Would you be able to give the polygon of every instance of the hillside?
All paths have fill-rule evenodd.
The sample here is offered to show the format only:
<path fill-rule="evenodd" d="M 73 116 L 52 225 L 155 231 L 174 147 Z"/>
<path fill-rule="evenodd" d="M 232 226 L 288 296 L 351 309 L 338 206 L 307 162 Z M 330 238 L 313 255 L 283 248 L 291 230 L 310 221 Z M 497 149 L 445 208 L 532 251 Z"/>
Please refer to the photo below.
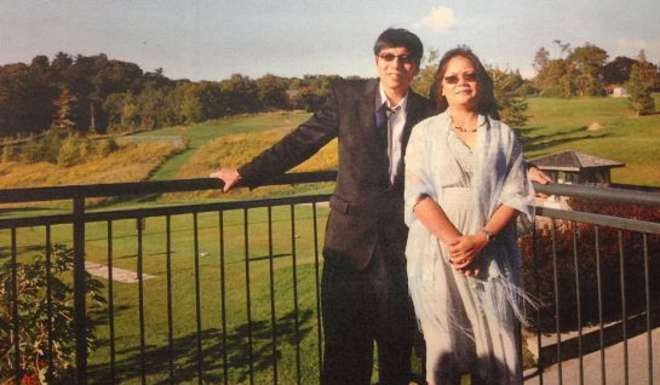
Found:
<path fill-rule="evenodd" d="M 46 162 L 28 164 L 17 162 L 0 162 L 0 189 L 12 188 L 83 184 L 127 182 L 145 180 L 161 164 L 182 148 L 170 143 L 157 142 L 159 143 L 138 143 L 122 145 L 120 149 L 104 157 L 92 157 L 86 161 L 70 167 L 66 167 Z"/>
<path fill-rule="evenodd" d="M 626 167 L 612 170 L 612 181 L 616 183 L 656 186 L 660 186 L 660 120 L 660 114 L 638 117 L 627 108 L 627 98 L 577 98 L 569 99 L 547 98 L 532 98 L 528 100 L 531 118 L 526 127 L 520 131 L 525 139 L 525 149 L 528 158 L 569 149 L 577 150 L 601 157 L 626 163 Z M 595 131 L 586 130 L 594 122 L 603 128 Z M 660 106 L 660 94 L 655 94 L 656 106 Z"/>
<path fill-rule="evenodd" d="M 244 133 L 222 136 L 199 149 L 181 169 L 177 175 L 180 179 L 205 177 L 218 167 L 237 167 L 251 159 L 280 139 L 293 128 L 278 128 L 258 133 Z M 259 188 L 252 191 L 241 189 L 234 191 L 228 195 L 230 199 L 263 197 L 271 195 L 290 195 L 298 192 L 319 191 L 327 190 L 327 184 L 313 184 L 301 186 L 278 186 Z M 292 171 L 311 171 L 332 170 L 336 169 L 338 157 L 337 148 L 337 140 L 333 140 L 324 147 L 320 151 L 305 162 L 297 167 Z M 193 194 L 200 197 L 218 197 L 222 195 L 219 191 L 204 191 Z"/>
<path fill-rule="evenodd" d="M 176 126 L 142 133 L 134 136 L 134 140 L 159 140 L 159 138 L 180 138 L 188 144 L 185 150 L 170 158 L 151 176 L 151 180 L 163 180 L 177 178 L 180 169 L 186 165 L 191 157 L 207 144 L 222 136 L 243 133 L 255 134 L 267 130 L 290 130 L 309 117 L 309 113 L 298 111 L 278 111 L 258 114 L 247 114 L 209 121 L 193 125 L 183 126 Z M 208 152 L 205 148 L 203 152 Z"/>
<path fill-rule="evenodd" d="M 95 158 L 71 167 L 62 167 L 45 162 L 30 164 L 11 162 L 0 162 L 0 188 L 137 181 L 205 177 L 218 166 L 238 166 L 268 147 L 309 117 L 308 112 L 289 111 L 237 116 L 188 126 L 175 126 L 122 138 L 120 150 L 104 158 Z M 530 118 L 527 126 L 521 130 L 528 158 L 568 149 L 573 149 L 625 163 L 626 167 L 613 170 L 612 179 L 617 183 L 660 186 L 660 118 L 660 114 L 638 117 L 628 110 L 626 99 L 606 98 L 532 98 L 528 100 Z M 300 171 L 327 170 L 336 168 L 337 153 L 336 140 L 295 170 Z M 239 191 L 227 197 L 231 199 L 272 195 L 285 195 L 306 191 L 327 191 L 329 186 L 309 186 L 261 188 L 251 192 Z M 218 192 L 209 191 L 192 194 L 198 197 L 218 197 Z M 586 130 L 594 122 L 601 127 L 595 131 Z M 660 95 L 656 95 L 656 104 L 660 106 Z M 187 146 L 183 149 L 179 148 L 183 142 Z"/>

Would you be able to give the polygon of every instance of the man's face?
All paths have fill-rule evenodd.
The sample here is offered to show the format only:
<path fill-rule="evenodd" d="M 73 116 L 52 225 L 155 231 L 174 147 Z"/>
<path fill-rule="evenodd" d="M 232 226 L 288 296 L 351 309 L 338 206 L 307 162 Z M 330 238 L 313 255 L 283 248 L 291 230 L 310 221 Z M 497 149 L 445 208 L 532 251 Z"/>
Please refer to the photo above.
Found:
<path fill-rule="evenodd" d="M 390 48 L 383 48 L 375 58 L 376 65 L 379 78 L 382 85 L 385 90 L 390 90 L 402 92 L 406 92 L 411 84 L 414 77 L 418 73 L 418 68 L 407 49 L 403 47 L 394 47 Z"/>

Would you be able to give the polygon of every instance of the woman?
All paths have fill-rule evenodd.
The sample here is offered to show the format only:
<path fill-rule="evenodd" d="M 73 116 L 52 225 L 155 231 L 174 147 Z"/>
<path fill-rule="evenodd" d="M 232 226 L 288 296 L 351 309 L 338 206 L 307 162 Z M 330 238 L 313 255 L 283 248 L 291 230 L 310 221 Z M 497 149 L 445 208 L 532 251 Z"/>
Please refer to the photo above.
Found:
<path fill-rule="evenodd" d="M 410 229 L 406 251 L 409 286 L 415 309 L 427 345 L 427 380 L 429 384 L 458 384 L 462 375 L 470 373 L 474 384 L 522 384 L 520 355 L 516 316 L 520 316 L 518 301 L 521 295 L 518 285 L 520 256 L 516 243 L 515 219 L 519 212 L 529 217 L 533 194 L 533 188 L 527 178 L 521 146 L 508 126 L 499 122 L 491 79 L 480 61 L 469 49 L 457 48 L 446 53 L 440 61 L 434 88 L 440 114 L 419 123 L 413 130 L 407 149 L 405 198 L 407 223 Z"/>

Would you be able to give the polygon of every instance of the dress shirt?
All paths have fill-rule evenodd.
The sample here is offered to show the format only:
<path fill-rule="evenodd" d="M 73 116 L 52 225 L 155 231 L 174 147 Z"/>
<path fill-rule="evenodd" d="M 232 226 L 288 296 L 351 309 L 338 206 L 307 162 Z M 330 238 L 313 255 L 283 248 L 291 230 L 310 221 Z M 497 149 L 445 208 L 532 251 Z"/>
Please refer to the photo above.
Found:
<path fill-rule="evenodd" d="M 402 152 L 401 137 L 406 121 L 406 108 L 408 96 L 407 93 L 397 105 L 392 105 L 386 95 L 381 83 L 379 83 L 379 94 L 380 98 L 376 101 L 376 109 L 380 108 L 384 102 L 387 108 L 388 126 L 388 143 L 389 169 L 390 183 L 393 183 L 395 179 Z"/>

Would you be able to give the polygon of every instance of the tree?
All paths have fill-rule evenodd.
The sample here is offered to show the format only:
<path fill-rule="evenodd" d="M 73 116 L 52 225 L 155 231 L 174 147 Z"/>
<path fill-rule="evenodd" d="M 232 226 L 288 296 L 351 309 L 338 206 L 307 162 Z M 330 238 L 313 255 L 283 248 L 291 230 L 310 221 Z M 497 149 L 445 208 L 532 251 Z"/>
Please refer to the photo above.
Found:
<path fill-rule="evenodd" d="M 51 128 L 66 134 L 71 135 L 74 133 L 76 127 L 75 120 L 75 105 L 78 99 L 73 95 L 72 95 L 68 88 L 64 87 L 60 92 L 59 96 L 52 102 L 55 108 L 55 114 L 52 121 Z"/>
<path fill-rule="evenodd" d="M 177 123 L 177 116 L 174 95 L 174 87 L 170 86 L 160 86 L 156 81 L 148 84 L 136 98 L 137 110 L 140 122 L 139 127 L 150 130 L 153 129 L 163 127 Z"/>
<path fill-rule="evenodd" d="M 52 114 L 52 98 L 56 95 L 55 88 L 51 85 L 47 59 L 41 55 L 36 57 L 29 66 L 22 63 L 12 64 L 0 67 L 0 136 L 18 136 L 41 132 L 49 127 Z"/>
<path fill-rule="evenodd" d="M 540 90 L 540 94 L 544 96 L 550 96 L 569 97 L 579 95 L 592 96 L 605 94 L 604 79 L 605 65 L 608 55 L 606 51 L 599 47 L 590 43 L 578 47 L 572 48 L 570 43 L 565 43 L 560 40 L 553 40 L 560 52 L 558 59 L 551 59 L 548 51 L 542 46 L 536 53 L 533 64 L 538 73 L 534 80 L 534 85 Z"/>
<path fill-rule="evenodd" d="M 655 104 L 652 95 L 652 88 L 655 82 L 655 71 L 649 63 L 640 61 L 633 66 L 631 71 L 630 78 L 626 85 L 627 90 L 629 94 L 629 105 L 632 110 L 636 112 L 638 116 L 644 115 L 655 111 Z"/>
<path fill-rule="evenodd" d="M 550 52 L 543 47 L 540 47 L 536 53 L 532 65 L 535 70 L 539 73 L 545 69 L 550 59 Z"/>
<path fill-rule="evenodd" d="M 524 96 L 519 96 L 518 91 L 523 84 L 523 79 L 518 71 L 505 70 L 501 70 L 497 68 L 490 68 L 489 73 L 493 81 L 495 97 L 496 98 L 501 120 L 514 128 L 519 128 L 525 125 L 528 119 L 528 115 L 526 113 L 528 106 Z"/>
<path fill-rule="evenodd" d="M 289 102 L 287 92 L 287 82 L 282 78 L 267 73 L 266 75 L 256 80 L 257 92 L 260 108 L 264 110 L 270 110 L 285 109 L 289 107 Z"/>
<path fill-rule="evenodd" d="M 536 87 L 539 89 L 542 96 L 565 97 L 570 97 L 575 95 L 575 86 L 574 82 L 576 77 L 572 63 L 564 59 L 552 59 L 547 64 L 542 71 L 538 74 L 534 80 Z"/>
<path fill-rule="evenodd" d="M 186 82 L 178 84 L 174 92 L 174 97 L 176 101 L 177 111 L 177 117 L 181 122 L 192 123 L 221 117 L 223 112 L 222 107 L 224 100 L 224 95 L 219 84 L 215 82 L 202 81 L 198 83 Z"/>
<path fill-rule="evenodd" d="M 294 107 L 304 109 L 309 112 L 317 111 L 326 101 L 326 96 L 332 81 L 340 77 L 336 75 L 305 75 L 300 83 L 300 87 L 297 94 L 293 99 Z"/>
<path fill-rule="evenodd" d="M 439 55 L 439 51 L 436 49 L 430 49 L 428 56 L 425 55 L 421 62 L 420 70 L 417 76 L 416 76 L 412 85 L 412 89 L 417 93 L 429 97 L 431 88 L 435 81 L 435 75 L 437 71 Z"/>
<path fill-rule="evenodd" d="M 48 57 L 44 55 L 38 55 L 33 58 L 28 70 L 29 78 L 27 85 L 30 93 L 27 102 L 31 117 L 30 123 L 35 129 L 35 131 L 41 131 L 47 129 L 50 125 L 54 109 L 52 102 L 55 97 L 57 97 L 59 90 L 52 82 L 52 71 L 50 70 Z"/>
<path fill-rule="evenodd" d="M 604 66 L 608 56 L 607 52 L 601 48 L 586 42 L 584 46 L 574 48 L 566 59 L 573 64 L 576 71 L 576 80 L 575 82 L 577 94 L 584 96 L 592 96 L 606 94 L 603 85 L 602 86 Z"/>
<path fill-rule="evenodd" d="M 618 56 L 612 61 L 608 63 L 604 66 L 603 74 L 604 82 L 607 84 L 622 84 L 629 80 L 631 70 L 633 65 L 637 63 L 637 61 L 633 59 L 623 56 Z"/>
<path fill-rule="evenodd" d="M 226 98 L 223 107 L 224 108 L 223 115 L 231 115 L 243 113 L 252 113 L 257 112 L 259 108 L 258 97 L 258 92 L 256 82 L 248 77 L 240 74 L 232 74 L 230 78 L 220 82 L 221 88 Z"/>

